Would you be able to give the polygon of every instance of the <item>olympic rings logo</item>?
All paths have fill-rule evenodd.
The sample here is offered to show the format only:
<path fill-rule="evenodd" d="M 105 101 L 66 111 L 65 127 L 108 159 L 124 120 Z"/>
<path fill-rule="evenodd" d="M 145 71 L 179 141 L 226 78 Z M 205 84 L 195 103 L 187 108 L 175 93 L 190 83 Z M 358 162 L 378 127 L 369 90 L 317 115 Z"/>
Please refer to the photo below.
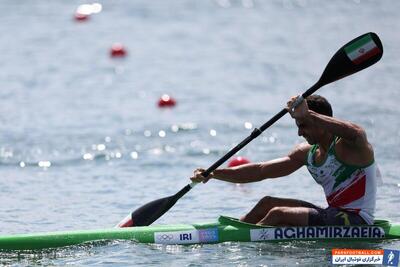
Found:
<path fill-rule="evenodd" d="M 157 237 L 158 241 L 170 241 L 174 239 L 174 238 L 173 234 L 160 234 L 162 235 L 157 235 Z"/>

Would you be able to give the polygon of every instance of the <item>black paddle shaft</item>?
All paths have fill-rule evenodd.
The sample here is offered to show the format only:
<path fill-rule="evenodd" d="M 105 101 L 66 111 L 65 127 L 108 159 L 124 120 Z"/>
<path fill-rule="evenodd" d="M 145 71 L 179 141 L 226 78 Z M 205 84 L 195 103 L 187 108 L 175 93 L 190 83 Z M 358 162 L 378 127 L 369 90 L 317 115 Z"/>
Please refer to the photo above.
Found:
<path fill-rule="evenodd" d="M 304 99 L 312 94 L 323 86 L 340 79 L 355 73 L 368 67 L 379 61 L 383 54 L 383 49 L 382 44 L 378 36 L 374 33 L 370 32 L 362 35 L 349 42 L 339 49 L 329 62 L 326 67 L 320 78 L 315 84 L 301 95 Z M 179 199 L 193 188 L 193 183 L 185 186 L 178 192 L 172 196 L 156 200 L 146 204 L 133 212 L 131 217 L 135 226 L 144 225 L 149 225 L 160 217 L 174 205 Z M 287 113 L 287 108 L 283 109 L 259 128 L 255 128 L 249 136 L 237 145 L 202 173 L 203 177 L 207 177 L 215 170 L 236 153 L 253 140 Z M 355 52 L 355 54 L 350 54 Z"/>

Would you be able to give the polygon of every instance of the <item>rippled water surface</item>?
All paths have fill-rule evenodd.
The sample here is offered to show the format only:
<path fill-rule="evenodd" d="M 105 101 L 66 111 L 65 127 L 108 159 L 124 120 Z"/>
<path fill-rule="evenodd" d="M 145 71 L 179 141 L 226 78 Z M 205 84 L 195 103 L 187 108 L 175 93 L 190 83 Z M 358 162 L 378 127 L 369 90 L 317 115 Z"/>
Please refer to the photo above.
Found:
<path fill-rule="evenodd" d="M 103 1 L 103 10 L 81 24 L 73 20 L 74 11 L 82 1 L 20 1 L 2 0 L 0 6 L 0 234 L 112 227 L 129 212 L 149 201 L 175 193 L 189 182 L 188 178 L 195 167 L 208 167 L 237 143 L 250 134 L 252 128 L 259 126 L 280 110 L 289 97 L 300 93 L 316 82 L 330 58 L 344 43 L 365 32 L 374 31 L 381 37 L 385 51 L 382 60 L 371 68 L 327 86 L 318 92 L 331 101 L 336 116 L 358 123 L 366 129 L 384 177 L 377 204 L 377 217 L 400 221 L 399 202 L 400 181 L 398 177 L 400 146 L 399 72 L 400 38 L 399 1 L 325 1 L 299 0 L 295 1 L 209 0 Z M 158 246 L 138 244 L 131 242 L 109 242 L 63 249 L 21 254 L 2 253 L 0 263 L 12 265 L 159 265 L 185 266 L 218 265 L 257 266 L 328 265 L 330 250 L 335 247 L 382 248 L 400 249 L 400 241 L 373 244 L 363 243 L 305 243 L 259 244 L 229 243 L 199 246 Z M 240 186 L 215 181 L 196 187 L 156 223 L 188 223 L 213 220 L 220 214 L 240 216 L 265 195 L 299 198 L 325 206 L 324 195 L 305 170 L 302 169 L 289 177 Z M 286 116 L 238 153 L 254 162 L 266 160 L 285 155 L 300 139 L 293 121 Z M 115 60 L 109 57 L 109 48 L 113 42 L 122 42 L 128 50 L 127 58 Z M 156 105 L 158 99 L 165 92 L 176 98 L 177 107 L 161 111 Z"/>

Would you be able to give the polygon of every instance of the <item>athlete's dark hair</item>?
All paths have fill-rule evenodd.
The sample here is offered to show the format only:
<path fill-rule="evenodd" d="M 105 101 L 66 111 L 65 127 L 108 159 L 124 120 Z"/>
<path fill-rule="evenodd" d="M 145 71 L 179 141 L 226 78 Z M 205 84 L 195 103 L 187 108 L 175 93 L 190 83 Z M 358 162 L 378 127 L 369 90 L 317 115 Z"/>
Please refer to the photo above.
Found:
<path fill-rule="evenodd" d="M 306 99 L 309 109 L 315 112 L 328 116 L 332 117 L 333 115 L 332 107 L 331 106 L 327 99 L 319 95 L 310 95 L 312 96 L 308 96 Z"/>

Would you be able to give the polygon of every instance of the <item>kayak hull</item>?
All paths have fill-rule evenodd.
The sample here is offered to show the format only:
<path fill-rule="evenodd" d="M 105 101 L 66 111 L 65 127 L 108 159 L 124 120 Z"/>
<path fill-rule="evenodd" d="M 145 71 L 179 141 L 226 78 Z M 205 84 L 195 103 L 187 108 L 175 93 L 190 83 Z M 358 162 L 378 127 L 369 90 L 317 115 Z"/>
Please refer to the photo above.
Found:
<path fill-rule="evenodd" d="M 92 230 L 71 231 L 0 236 L 0 250 L 30 250 L 62 247 L 80 244 L 91 241 L 108 240 L 133 240 L 140 243 L 175 244 L 204 244 L 234 241 L 241 242 L 273 242 L 297 240 L 363 240 L 367 241 L 371 240 L 400 239 L 400 224 L 391 224 L 387 221 L 381 220 L 377 220 L 374 225 L 354 226 L 318 226 L 296 227 L 280 227 L 258 226 L 241 222 L 236 219 L 224 216 L 221 216 L 216 222 L 185 225 L 183 224 L 173 225 L 146 226 L 126 228 L 115 228 Z"/>

